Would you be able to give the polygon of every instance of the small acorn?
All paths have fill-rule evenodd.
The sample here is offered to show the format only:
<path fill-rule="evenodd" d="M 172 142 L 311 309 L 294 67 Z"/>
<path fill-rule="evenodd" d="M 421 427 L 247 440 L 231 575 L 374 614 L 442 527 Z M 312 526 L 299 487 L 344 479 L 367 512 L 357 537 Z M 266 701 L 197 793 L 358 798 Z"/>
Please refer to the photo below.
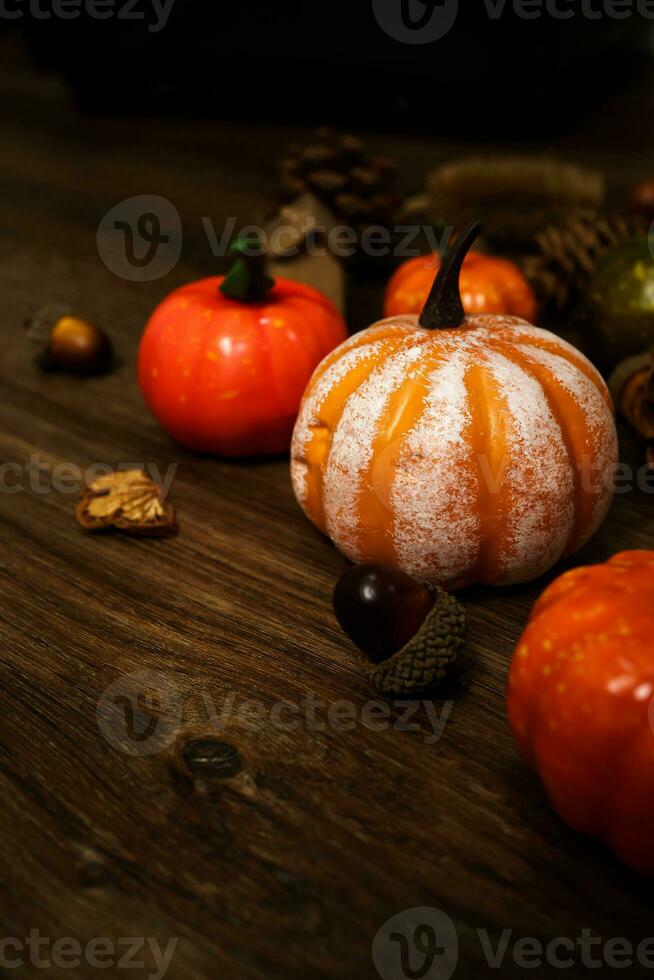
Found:
<path fill-rule="evenodd" d="M 36 362 L 43 370 L 64 372 L 82 375 L 95 375 L 105 372 L 111 367 L 113 360 L 112 345 L 107 335 L 95 325 L 81 318 L 67 307 L 49 303 L 36 312 L 27 326 L 27 334 L 36 351 Z"/>
<path fill-rule="evenodd" d="M 465 610 L 457 600 L 442 589 L 425 586 L 404 572 L 374 564 L 366 564 L 352 567 L 341 578 L 334 589 L 333 602 L 336 618 L 344 631 L 363 653 L 367 672 L 378 690 L 385 695 L 412 695 L 436 687 L 451 671 L 465 642 Z"/>

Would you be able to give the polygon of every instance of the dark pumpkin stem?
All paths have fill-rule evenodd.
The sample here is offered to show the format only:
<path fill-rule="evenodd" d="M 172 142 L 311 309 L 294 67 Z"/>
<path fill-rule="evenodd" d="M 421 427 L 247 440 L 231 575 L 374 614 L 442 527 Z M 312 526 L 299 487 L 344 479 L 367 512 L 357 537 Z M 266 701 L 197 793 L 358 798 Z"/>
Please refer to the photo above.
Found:
<path fill-rule="evenodd" d="M 235 261 L 219 288 L 222 293 L 230 298 L 245 303 L 264 301 L 275 284 L 274 279 L 267 275 L 265 254 L 262 246 L 255 246 L 250 238 L 236 238 L 230 246 L 228 254 L 235 257 Z"/>
<path fill-rule="evenodd" d="M 427 329 L 444 329 L 458 327 L 464 322 L 465 316 L 459 290 L 459 278 L 462 264 L 468 252 L 481 230 L 481 222 L 472 222 L 449 248 L 442 261 L 438 273 L 419 319 L 420 326 Z"/>

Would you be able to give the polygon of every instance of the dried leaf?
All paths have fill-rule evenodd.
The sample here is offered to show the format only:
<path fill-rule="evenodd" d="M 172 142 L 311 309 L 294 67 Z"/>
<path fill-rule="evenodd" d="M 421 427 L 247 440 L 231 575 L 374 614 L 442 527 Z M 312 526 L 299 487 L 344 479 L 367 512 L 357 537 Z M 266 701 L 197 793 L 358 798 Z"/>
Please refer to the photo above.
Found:
<path fill-rule="evenodd" d="M 126 470 L 104 475 L 91 482 L 84 492 L 76 510 L 77 520 L 86 531 L 102 531 L 116 529 L 135 535 L 150 536 L 162 536 L 172 534 L 176 529 L 174 507 L 162 500 L 159 487 L 147 474 L 139 470 Z"/>

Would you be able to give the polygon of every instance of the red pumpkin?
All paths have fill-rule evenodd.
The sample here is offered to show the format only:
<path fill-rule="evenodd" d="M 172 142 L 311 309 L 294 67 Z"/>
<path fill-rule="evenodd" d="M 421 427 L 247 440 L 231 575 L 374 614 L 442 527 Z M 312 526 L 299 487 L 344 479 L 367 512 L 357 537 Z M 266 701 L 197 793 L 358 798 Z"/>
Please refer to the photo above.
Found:
<path fill-rule="evenodd" d="M 625 862 L 641 873 L 654 875 L 654 578 L 654 550 L 619 553 L 606 564 L 567 571 L 545 590 L 536 604 L 514 655 L 509 681 L 508 708 L 512 732 L 526 760 L 536 769 L 558 814 L 575 829 L 594 836 L 609 844 Z"/>
<path fill-rule="evenodd" d="M 258 257 L 247 256 L 247 243 L 236 242 L 232 249 L 238 260 L 228 277 L 212 277 L 186 285 L 170 294 L 152 314 L 142 338 L 138 359 L 138 378 L 141 391 L 152 412 L 175 440 L 191 449 L 229 456 L 272 454 L 287 451 L 302 394 L 317 363 L 348 335 L 344 320 L 330 300 L 312 287 L 281 278 L 274 282 L 264 276 Z"/>
<path fill-rule="evenodd" d="M 474 251 L 468 254 L 464 260 L 459 283 L 463 308 L 467 315 L 486 314 L 505 314 L 519 317 L 532 323 L 536 322 L 537 308 L 536 299 L 524 275 L 516 264 L 506 259 L 488 256 Z M 410 259 L 398 268 L 389 282 L 385 296 L 384 315 L 388 317 L 404 314 L 419 314 L 423 308 L 440 265 L 440 256 L 430 255 Z"/>

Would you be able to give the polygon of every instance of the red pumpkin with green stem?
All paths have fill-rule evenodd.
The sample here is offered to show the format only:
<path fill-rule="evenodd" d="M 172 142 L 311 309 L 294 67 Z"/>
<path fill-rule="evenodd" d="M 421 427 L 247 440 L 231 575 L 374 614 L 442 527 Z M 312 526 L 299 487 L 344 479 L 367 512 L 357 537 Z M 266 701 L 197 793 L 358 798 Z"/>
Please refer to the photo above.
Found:
<path fill-rule="evenodd" d="M 138 378 L 141 391 L 152 412 L 175 440 L 191 449 L 228 456 L 271 454 L 287 451 L 302 394 L 316 365 L 348 335 L 344 321 L 333 302 L 311 286 L 280 278 L 274 281 L 265 274 L 263 255 L 244 240 L 237 240 L 230 249 L 236 260 L 227 277 L 212 277 L 183 286 L 169 295 L 153 313 L 145 329 L 138 356 Z"/>

